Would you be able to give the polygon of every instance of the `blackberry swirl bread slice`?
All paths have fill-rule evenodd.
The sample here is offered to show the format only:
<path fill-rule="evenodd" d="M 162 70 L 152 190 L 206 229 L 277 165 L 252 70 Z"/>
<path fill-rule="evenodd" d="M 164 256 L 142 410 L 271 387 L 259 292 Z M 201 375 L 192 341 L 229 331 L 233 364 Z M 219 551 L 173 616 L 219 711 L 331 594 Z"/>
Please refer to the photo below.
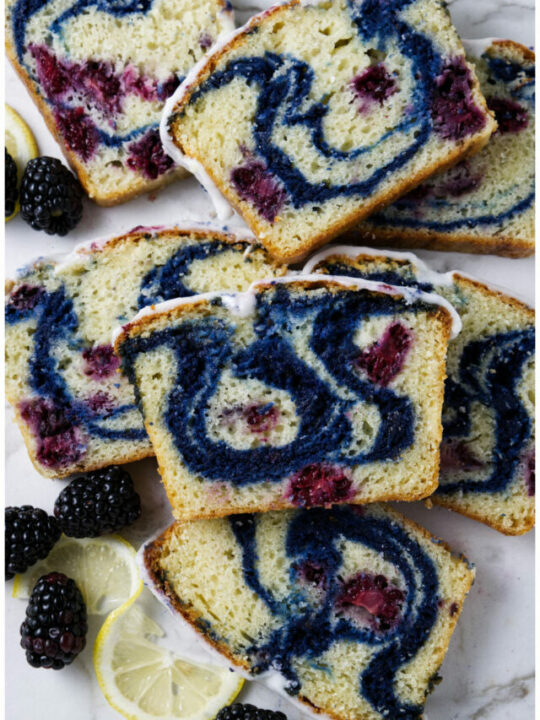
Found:
<path fill-rule="evenodd" d="M 351 234 L 372 245 L 391 245 L 399 247 L 426 247 L 430 249 L 517 256 L 525 256 L 534 253 L 535 143 L 534 137 L 535 115 L 535 54 L 530 50 L 514 41 L 497 41 L 486 43 L 482 41 L 464 41 L 469 60 L 474 66 L 488 105 L 494 111 L 499 127 L 482 152 L 461 162 L 449 170 L 433 177 L 392 205 L 372 216 Z"/>
<path fill-rule="evenodd" d="M 176 524 L 144 548 L 142 555 L 151 589 L 230 663 L 309 707 L 336 720 L 421 720 L 425 699 L 440 678 L 437 674 L 475 573 L 465 559 L 450 552 L 441 541 L 429 535 L 424 529 L 392 511 L 376 504 L 366 506 L 336 506 L 331 509 L 293 510 Z"/>
<path fill-rule="evenodd" d="M 176 228 L 157 230 L 143 228 L 116 238 L 83 246 L 63 263 L 39 261 L 25 270 L 17 280 L 10 283 L 6 299 L 6 393 L 24 437 L 30 457 L 40 473 L 47 476 L 60 477 L 117 463 L 129 462 L 153 454 L 130 384 L 118 371 L 119 362 L 110 343 L 113 328 L 135 315 L 140 308 L 169 298 L 190 295 L 216 287 L 237 290 L 246 289 L 255 279 L 283 273 L 282 269 L 268 261 L 264 250 L 227 233 L 207 228 L 196 229 Z"/>
<path fill-rule="evenodd" d="M 472 66 L 466 62 L 464 51 L 444 4 L 438 0 L 340 0 L 312 4 L 294 0 L 255 16 L 227 42 L 218 45 L 193 71 L 167 104 L 162 124 L 162 140 L 173 159 L 189 168 L 204 182 L 212 181 L 242 215 L 260 241 L 281 261 L 293 262 L 416 185 L 437 170 L 450 165 L 483 146 L 496 126 L 481 94 Z"/>
<path fill-rule="evenodd" d="M 349 502 L 366 503 L 382 499 L 412 500 L 432 494 L 437 483 L 446 346 L 452 325 L 451 314 L 439 296 L 357 280 L 316 276 L 298 280 L 293 276 L 256 284 L 244 294 L 211 293 L 145 309 L 118 333 L 115 345 L 123 369 L 137 389 L 141 407 L 175 517 L 183 520 L 244 512 Z"/>
<path fill-rule="evenodd" d="M 155 189 L 183 174 L 163 151 L 159 136 L 159 120 L 166 100 L 175 90 L 191 68 L 220 34 L 228 32 L 234 27 L 230 5 L 222 0 L 9 0 L 6 4 L 6 44 L 9 57 L 89 196 L 101 205 L 114 205 L 142 192 Z"/>
<path fill-rule="evenodd" d="M 430 270 L 412 254 L 341 246 L 328 248 L 312 258 L 305 267 L 305 273 L 318 272 L 336 276 L 341 274 L 412 286 L 439 293 L 453 304 L 462 319 L 462 331 L 448 346 L 439 486 L 430 501 L 483 522 L 505 534 L 514 535 L 525 533 L 533 527 L 535 519 L 535 419 L 534 394 L 535 350 L 535 314 L 533 309 L 512 297 L 458 272 L 439 274 Z"/>

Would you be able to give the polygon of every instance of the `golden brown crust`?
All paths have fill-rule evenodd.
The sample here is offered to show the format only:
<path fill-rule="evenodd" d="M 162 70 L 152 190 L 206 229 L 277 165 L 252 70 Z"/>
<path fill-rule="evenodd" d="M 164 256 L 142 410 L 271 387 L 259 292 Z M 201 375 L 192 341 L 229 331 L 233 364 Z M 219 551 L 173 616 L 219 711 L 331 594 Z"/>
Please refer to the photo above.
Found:
<path fill-rule="evenodd" d="M 504 257 L 517 258 L 529 257 L 534 254 L 535 248 L 534 240 L 530 241 L 506 236 L 485 236 L 436 233 L 428 230 L 412 230 L 405 228 L 385 228 L 368 225 L 353 228 L 345 235 L 346 239 L 367 244 L 386 246 L 403 249 L 426 249 L 431 250 L 495 255 Z"/>
<path fill-rule="evenodd" d="M 493 47 L 500 47 L 521 55 L 523 60 L 528 62 L 535 63 L 535 52 L 526 46 L 518 42 L 511 40 L 498 39 L 493 41 L 488 51 Z"/>
<path fill-rule="evenodd" d="M 219 642 L 206 633 L 198 621 L 203 617 L 182 601 L 168 580 L 160 564 L 160 558 L 170 535 L 177 529 L 182 527 L 183 523 L 175 522 L 162 535 L 145 546 L 143 553 L 143 561 L 149 577 L 158 593 L 163 597 L 163 601 L 174 611 L 178 612 L 184 620 L 190 624 L 200 637 L 234 665 L 249 673 L 251 668 L 245 659 L 232 653 L 224 642 Z M 456 591 L 456 599 L 457 611 L 448 617 L 448 626 L 430 661 L 435 672 L 440 666 L 447 652 L 452 635 L 462 611 L 464 601 L 474 581 L 475 572 L 466 558 L 453 552 L 446 542 L 428 532 L 425 528 L 394 510 L 387 507 L 385 511 L 409 531 L 420 534 L 424 539 L 443 547 L 450 552 L 455 560 L 466 566 L 466 579 Z M 335 712 L 333 708 L 319 708 L 304 696 L 300 695 L 296 698 L 318 713 L 324 713 L 335 720 L 342 720 L 341 716 Z M 359 715 L 358 720 L 363 720 Z"/>
<path fill-rule="evenodd" d="M 428 499 L 435 504 L 480 522 L 505 535 L 510 536 L 517 536 L 522 535 L 530 531 L 535 526 L 535 513 L 534 504 L 528 515 L 519 522 L 515 527 L 511 527 L 496 518 L 485 515 L 480 510 L 476 511 L 473 508 L 457 507 L 451 496 L 446 497 L 443 495 L 436 494 Z"/>
<path fill-rule="evenodd" d="M 75 153 L 69 150 L 59 132 L 51 109 L 42 96 L 37 93 L 35 84 L 25 70 L 19 63 L 8 33 L 6 33 L 5 45 L 8 58 L 15 71 L 25 86 L 29 94 L 42 116 L 49 130 L 59 145 L 66 160 L 77 175 L 82 186 L 88 197 L 99 205 L 107 207 L 123 203 L 146 192 L 151 192 L 159 189 L 182 177 L 187 177 L 188 173 L 182 168 L 172 170 L 153 180 L 147 180 L 133 173 L 133 189 L 107 194 L 101 194 L 100 185 L 93 183 L 92 179 Z"/>
<path fill-rule="evenodd" d="M 533 324 L 535 320 L 535 309 L 523 302 L 497 289 L 495 289 L 479 281 L 456 272 L 453 276 L 454 281 L 466 287 L 473 288 L 480 291 L 489 296 L 496 296 L 502 302 L 510 307 L 518 310 L 527 315 Z"/>
<path fill-rule="evenodd" d="M 183 108 L 188 105 L 196 85 L 200 84 L 213 72 L 221 58 L 232 48 L 238 47 L 249 36 L 253 29 L 274 15 L 287 12 L 290 8 L 300 5 L 300 0 L 291 0 L 291 2 L 271 8 L 255 16 L 247 23 L 243 32 L 235 37 L 215 54 L 211 56 L 181 99 L 169 121 L 173 143 L 186 155 L 193 158 L 203 165 L 211 180 L 232 205 L 244 218 L 249 227 L 278 262 L 289 263 L 299 262 L 309 253 L 326 244 L 336 237 L 355 227 L 358 223 L 415 188 L 432 175 L 447 169 L 466 157 L 477 153 L 485 146 L 497 126 L 493 113 L 489 110 L 479 89 L 479 84 L 473 69 L 469 64 L 474 80 L 473 90 L 480 96 L 476 98 L 488 120 L 482 132 L 470 138 L 461 140 L 458 145 L 445 159 L 425 166 L 422 171 L 391 189 L 365 200 L 361 206 L 333 223 L 322 232 L 312 237 L 299 249 L 292 251 L 285 250 L 277 245 L 269 238 L 265 237 L 265 227 L 260 224 L 260 219 L 248 204 L 239 200 L 199 157 L 195 153 L 187 151 L 178 138 L 177 124 Z"/>

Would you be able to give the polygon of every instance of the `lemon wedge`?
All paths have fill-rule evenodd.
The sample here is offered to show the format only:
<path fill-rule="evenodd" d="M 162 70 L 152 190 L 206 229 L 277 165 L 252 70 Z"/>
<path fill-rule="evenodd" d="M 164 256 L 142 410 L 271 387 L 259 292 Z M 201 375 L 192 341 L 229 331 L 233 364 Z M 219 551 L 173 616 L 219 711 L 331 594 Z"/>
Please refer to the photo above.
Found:
<path fill-rule="evenodd" d="M 17 166 L 18 184 L 20 185 L 21 178 L 28 161 L 38 156 L 38 147 L 35 138 L 27 124 L 17 112 L 5 103 L 5 146 L 11 156 L 14 160 Z M 18 200 L 14 212 L 6 220 L 6 222 L 12 219 L 19 212 L 19 203 Z"/>
<path fill-rule="evenodd" d="M 24 573 L 15 577 L 13 591 L 13 597 L 27 599 L 30 595 L 39 577 L 53 571 L 62 572 L 75 581 L 83 596 L 89 615 L 104 615 L 119 607 L 141 591 L 142 583 L 136 561 L 136 553 L 134 548 L 120 536 L 111 535 L 95 538 L 78 539 L 62 536 L 45 559 L 35 564 Z"/>
<path fill-rule="evenodd" d="M 185 659 L 163 645 L 164 632 L 161 626 L 145 613 L 140 602 L 133 599 L 109 615 L 97 637 L 94 649 L 94 666 L 99 684 L 107 700 L 111 706 L 129 720 L 211 720 L 225 706 L 233 702 L 240 691 L 244 682 L 240 676 L 225 667 L 195 664 Z"/>

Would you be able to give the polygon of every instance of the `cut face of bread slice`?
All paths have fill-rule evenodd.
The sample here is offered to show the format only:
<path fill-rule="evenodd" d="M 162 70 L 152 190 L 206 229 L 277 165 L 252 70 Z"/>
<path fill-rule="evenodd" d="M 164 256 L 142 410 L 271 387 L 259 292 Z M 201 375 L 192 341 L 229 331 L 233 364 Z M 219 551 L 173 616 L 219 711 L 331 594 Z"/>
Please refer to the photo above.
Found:
<path fill-rule="evenodd" d="M 136 314 L 140 308 L 173 297 L 189 295 L 216 287 L 244 290 L 256 279 L 283 273 L 282 269 L 268 261 L 264 250 L 226 233 L 207 229 L 147 229 L 141 228 L 124 236 L 83 246 L 63 263 L 40 261 L 26 269 L 10 286 L 6 299 L 6 395 L 13 406 L 31 458 L 39 472 L 48 476 L 63 476 L 112 464 L 128 462 L 153 454 L 131 386 L 118 371 L 119 363 L 110 344 L 113 329 Z"/>
<path fill-rule="evenodd" d="M 386 718 L 421 719 L 426 696 L 432 689 L 474 574 L 466 560 L 451 553 L 443 543 L 397 513 L 376 504 L 362 507 L 342 506 L 326 509 L 299 510 L 178 523 L 145 547 L 143 556 L 151 588 L 182 618 L 230 662 L 315 709 L 337 720 L 382 720 Z"/>
<path fill-rule="evenodd" d="M 191 68 L 221 33 L 230 31 L 234 26 L 229 4 L 218 0 L 147 0 L 120 2 L 95 2 L 91 0 L 9 0 L 6 4 L 6 38 L 8 55 L 70 163 L 76 171 L 88 195 L 101 205 L 114 205 L 142 192 L 154 189 L 183 174 L 163 150 L 159 137 L 159 122 L 165 101 L 175 90 Z"/>
<path fill-rule="evenodd" d="M 341 0 L 310 4 L 295 0 L 257 15 L 223 47 L 218 48 L 189 77 L 168 104 L 161 135 L 174 157 L 193 169 L 198 162 L 204 169 L 196 174 L 212 179 L 233 206 L 237 208 L 260 241 L 281 261 L 297 260 L 435 172 L 483 146 L 496 126 L 482 96 L 472 67 L 466 63 L 463 49 L 443 3 L 436 0 L 391 0 L 382 3 Z"/>
<path fill-rule="evenodd" d="M 333 276 L 343 274 L 418 287 L 441 294 L 451 302 L 460 314 L 463 326 L 459 335 L 450 342 L 448 351 L 439 486 L 431 501 L 481 521 L 502 532 L 511 535 L 524 533 L 533 527 L 535 514 L 534 456 L 535 436 L 534 380 L 535 354 L 535 311 L 512 297 L 456 272 L 443 275 L 431 271 L 413 255 L 342 246 L 327 249 L 309 260 L 305 272 L 327 272 Z"/>
<path fill-rule="evenodd" d="M 451 326 L 450 312 L 438 304 L 443 299 L 374 283 L 332 281 L 316 275 L 298 281 L 293 276 L 255 285 L 249 292 L 238 295 L 210 294 L 145 310 L 121 331 L 115 345 L 125 372 L 135 385 L 175 518 L 186 519 L 299 506 L 328 505 L 341 502 L 366 503 L 381 499 L 417 499 L 431 494 L 436 486 L 446 345 Z"/>
<path fill-rule="evenodd" d="M 369 244 L 390 245 L 401 247 L 426 247 L 431 249 L 516 256 L 525 256 L 534 253 L 535 95 L 535 55 L 530 49 L 511 41 L 464 41 L 470 61 L 474 66 L 488 105 L 494 111 L 499 127 L 482 152 L 461 162 L 450 170 L 432 177 L 412 192 L 369 219 L 351 233 Z"/>

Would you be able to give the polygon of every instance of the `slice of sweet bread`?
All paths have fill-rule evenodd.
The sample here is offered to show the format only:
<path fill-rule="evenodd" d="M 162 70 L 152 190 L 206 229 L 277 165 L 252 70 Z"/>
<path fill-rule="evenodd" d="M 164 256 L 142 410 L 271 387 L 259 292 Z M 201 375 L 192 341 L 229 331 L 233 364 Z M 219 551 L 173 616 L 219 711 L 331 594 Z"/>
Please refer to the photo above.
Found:
<path fill-rule="evenodd" d="M 294 0 L 254 16 L 230 41 L 219 46 L 193 72 L 169 102 L 162 126 L 162 139 L 176 160 L 215 182 L 230 203 L 237 208 L 260 241 L 281 261 L 295 261 L 416 185 L 438 169 L 451 165 L 484 145 L 496 126 L 443 2 L 436 0 L 403 0 L 305 3 Z"/>
<path fill-rule="evenodd" d="M 114 205 L 142 192 L 155 189 L 183 174 L 163 151 L 159 136 L 159 122 L 165 101 L 174 91 L 193 65 L 220 34 L 234 27 L 229 3 L 219 0 L 138 0 L 95 2 L 88 0 L 36 0 L 8 0 L 6 4 L 6 43 L 9 57 L 90 197 L 100 204 Z"/>
<path fill-rule="evenodd" d="M 277 275 L 283 271 L 267 259 L 265 251 L 227 233 L 203 229 L 176 228 L 157 230 L 141 228 L 123 236 L 81 247 L 66 262 L 38 261 L 9 286 L 6 301 L 6 395 L 13 407 L 31 458 L 40 474 L 56 477 L 118 463 L 128 462 L 153 454 L 131 386 L 118 371 L 118 362 L 110 343 L 113 328 L 132 317 L 141 307 L 173 297 L 189 295 L 217 287 L 239 290 L 247 288 L 256 278 Z"/>
<path fill-rule="evenodd" d="M 443 275 L 430 271 L 415 255 L 342 246 L 327 249 L 310 260 L 304 271 L 363 277 L 396 284 L 403 283 L 441 294 L 455 306 L 462 320 L 462 332 L 448 344 L 447 375 L 443 416 L 443 434 L 439 488 L 429 500 L 486 523 L 501 532 L 512 535 L 524 533 L 533 527 L 535 515 L 534 452 L 535 436 L 534 381 L 535 353 L 535 314 L 533 309 L 512 297 L 457 272 Z"/>
<path fill-rule="evenodd" d="M 440 540 L 397 513 L 376 504 L 246 515 L 176 524 L 144 548 L 142 555 L 151 589 L 231 664 L 316 710 L 338 720 L 421 720 L 425 699 L 440 679 L 438 672 L 475 573 L 465 559 L 450 552 Z"/>
<path fill-rule="evenodd" d="M 382 499 L 412 500 L 430 495 L 436 487 L 446 346 L 452 318 L 439 297 L 367 282 L 334 280 L 315 275 L 298 281 L 294 276 L 258 284 L 244 294 L 213 293 L 144 310 L 132 322 L 122 328 L 115 343 L 124 371 L 135 385 L 163 479 L 175 516 L 180 519 L 219 516 L 242 512 L 348 502 L 366 503 Z"/>
<path fill-rule="evenodd" d="M 499 127 L 481 153 L 432 178 L 398 201 L 370 218 L 352 233 L 357 238 L 369 243 L 405 247 L 426 247 L 431 249 L 516 256 L 530 255 L 534 252 L 535 98 L 535 55 L 531 50 L 515 42 L 498 40 L 494 41 L 464 41 L 469 60 L 474 66 L 488 105 L 494 111 Z"/>

